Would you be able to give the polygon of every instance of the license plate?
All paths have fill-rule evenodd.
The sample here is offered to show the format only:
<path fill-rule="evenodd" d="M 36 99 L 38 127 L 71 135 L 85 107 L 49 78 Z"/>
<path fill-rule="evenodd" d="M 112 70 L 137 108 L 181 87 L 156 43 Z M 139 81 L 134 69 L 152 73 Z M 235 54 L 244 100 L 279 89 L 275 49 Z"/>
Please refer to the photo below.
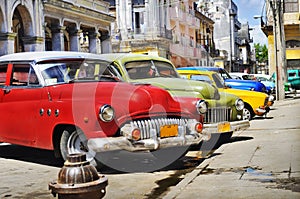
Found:
<path fill-rule="evenodd" d="M 230 123 L 226 122 L 224 123 L 222 123 L 218 124 L 218 131 L 219 133 L 228 132 L 231 130 Z"/>
<path fill-rule="evenodd" d="M 178 136 L 178 126 L 177 124 L 173 124 L 171 125 L 165 125 L 160 127 L 160 136 L 161 138 L 170 137 Z"/>

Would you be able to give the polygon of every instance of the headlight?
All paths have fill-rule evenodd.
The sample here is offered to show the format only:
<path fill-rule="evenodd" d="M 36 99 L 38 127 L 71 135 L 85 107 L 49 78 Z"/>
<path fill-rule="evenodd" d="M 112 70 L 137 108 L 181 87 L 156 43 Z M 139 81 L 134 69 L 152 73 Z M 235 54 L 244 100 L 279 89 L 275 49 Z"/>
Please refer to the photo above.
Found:
<path fill-rule="evenodd" d="M 239 111 L 243 110 L 244 106 L 244 104 L 243 100 L 239 99 L 238 98 L 235 102 L 236 109 Z"/>
<path fill-rule="evenodd" d="M 275 99 L 276 98 L 272 95 L 269 95 L 269 97 L 268 101 L 269 101 L 273 102 Z"/>
<path fill-rule="evenodd" d="M 105 104 L 107 105 L 103 105 L 100 109 L 99 113 L 99 117 L 102 121 L 107 122 L 109 122 L 113 120 L 115 115 L 114 109 L 109 105 Z"/>
<path fill-rule="evenodd" d="M 199 100 L 198 102 L 197 100 L 196 106 L 198 113 L 203 114 L 205 114 L 206 113 L 208 109 L 207 102 L 204 100 Z"/>

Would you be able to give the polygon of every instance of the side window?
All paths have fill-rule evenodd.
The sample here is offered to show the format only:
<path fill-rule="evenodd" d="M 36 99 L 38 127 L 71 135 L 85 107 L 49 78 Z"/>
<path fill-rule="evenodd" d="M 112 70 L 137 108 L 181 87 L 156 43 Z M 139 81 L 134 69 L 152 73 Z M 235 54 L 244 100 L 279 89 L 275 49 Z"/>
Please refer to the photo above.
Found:
<path fill-rule="evenodd" d="M 0 65 L 0 87 L 4 86 L 6 81 L 7 66 L 6 64 L 4 65 Z"/>
<path fill-rule="evenodd" d="M 39 85 L 39 81 L 37 76 L 34 70 L 32 69 L 34 68 L 30 68 L 29 76 L 28 81 L 28 85 L 31 86 L 35 86 Z"/>
<path fill-rule="evenodd" d="M 29 76 L 30 65 L 24 64 L 14 64 L 13 67 L 12 79 L 11 84 L 13 86 L 27 86 L 27 84 Z"/>

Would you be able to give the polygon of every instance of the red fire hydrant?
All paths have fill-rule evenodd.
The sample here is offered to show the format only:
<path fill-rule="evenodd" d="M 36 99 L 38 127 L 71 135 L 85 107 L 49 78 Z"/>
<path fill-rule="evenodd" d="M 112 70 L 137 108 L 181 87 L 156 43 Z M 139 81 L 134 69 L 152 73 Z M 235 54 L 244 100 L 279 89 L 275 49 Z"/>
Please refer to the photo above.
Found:
<path fill-rule="evenodd" d="M 55 198 L 58 193 L 58 199 L 96 199 L 103 198 L 106 192 L 106 187 L 108 183 L 107 178 L 103 175 L 98 173 L 95 167 L 86 160 L 86 156 L 83 152 L 78 154 L 72 154 L 68 156 L 62 168 L 59 172 L 57 182 L 49 182 L 49 189 Z"/>

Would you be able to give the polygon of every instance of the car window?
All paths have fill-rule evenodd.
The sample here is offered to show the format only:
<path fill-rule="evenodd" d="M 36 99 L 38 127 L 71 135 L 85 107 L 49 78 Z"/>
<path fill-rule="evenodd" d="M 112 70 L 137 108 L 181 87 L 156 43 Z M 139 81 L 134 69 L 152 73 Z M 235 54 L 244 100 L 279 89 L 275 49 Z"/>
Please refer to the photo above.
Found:
<path fill-rule="evenodd" d="M 232 79 L 232 78 L 226 70 L 219 70 L 219 73 L 224 80 L 228 79 Z"/>
<path fill-rule="evenodd" d="M 221 76 L 219 75 L 221 74 L 215 73 L 211 75 L 213 76 L 212 77 L 218 89 L 219 88 L 224 88 L 225 83 Z"/>
<path fill-rule="evenodd" d="M 159 74 L 159 76 L 175 77 L 179 77 L 173 66 L 169 63 L 167 62 L 157 61 L 153 61 L 154 65 L 156 68 Z"/>
<path fill-rule="evenodd" d="M 26 86 L 28 85 L 29 73 L 30 69 L 30 65 L 28 64 L 13 64 L 13 70 L 12 75 L 11 86 L 18 86 L 16 87 L 22 86 Z"/>
<path fill-rule="evenodd" d="M 125 65 L 126 70 L 128 74 L 131 79 L 142 79 L 146 78 L 165 77 L 173 77 L 180 78 L 179 76 L 172 65 L 166 62 L 158 61 L 147 60 L 143 61 L 135 61 L 127 62 Z"/>
<path fill-rule="evenodd" d="M 288 73 L 288 76 L 291 77 L 296 77 L 296 72 L 292 72 Z"/>
<path fill-rule="evenodd" d="M 3 65 L 0 65 L 0 87 L 4 86 L 6 81 L 7 66 L 7 64 Z"/>
<path fill-rule="evenodd" d="M 37 75 L 31 66 L 30 68 L 28 80 L 28 86 L 38 86 L 40 85 L 39 80 Z"/>
<path fill-rule="evenodd" d="M 206 82 L 210 84 L 212 84 L 212 82 L 208 76 L 204 75 L 191 75 L 191 78 L 189 79 L 193 80 L 202 81 Z"/>
<path fill-rule="evenodd" d="M 57 84 L 68 83 L 71 81 L 81 82 L 86 81 L 105 81 L 116 81 L 120 76 L 117 70 L 112 68 L 112 65 L 105 61 L 99 60 L 79 60 L 73 61 L 68 60 L 55 63 L 41 63 L 36 67 L 39 67 L 41 71 L 42 76 L 44 79 L 46 85 L 53 85 Z"/>

